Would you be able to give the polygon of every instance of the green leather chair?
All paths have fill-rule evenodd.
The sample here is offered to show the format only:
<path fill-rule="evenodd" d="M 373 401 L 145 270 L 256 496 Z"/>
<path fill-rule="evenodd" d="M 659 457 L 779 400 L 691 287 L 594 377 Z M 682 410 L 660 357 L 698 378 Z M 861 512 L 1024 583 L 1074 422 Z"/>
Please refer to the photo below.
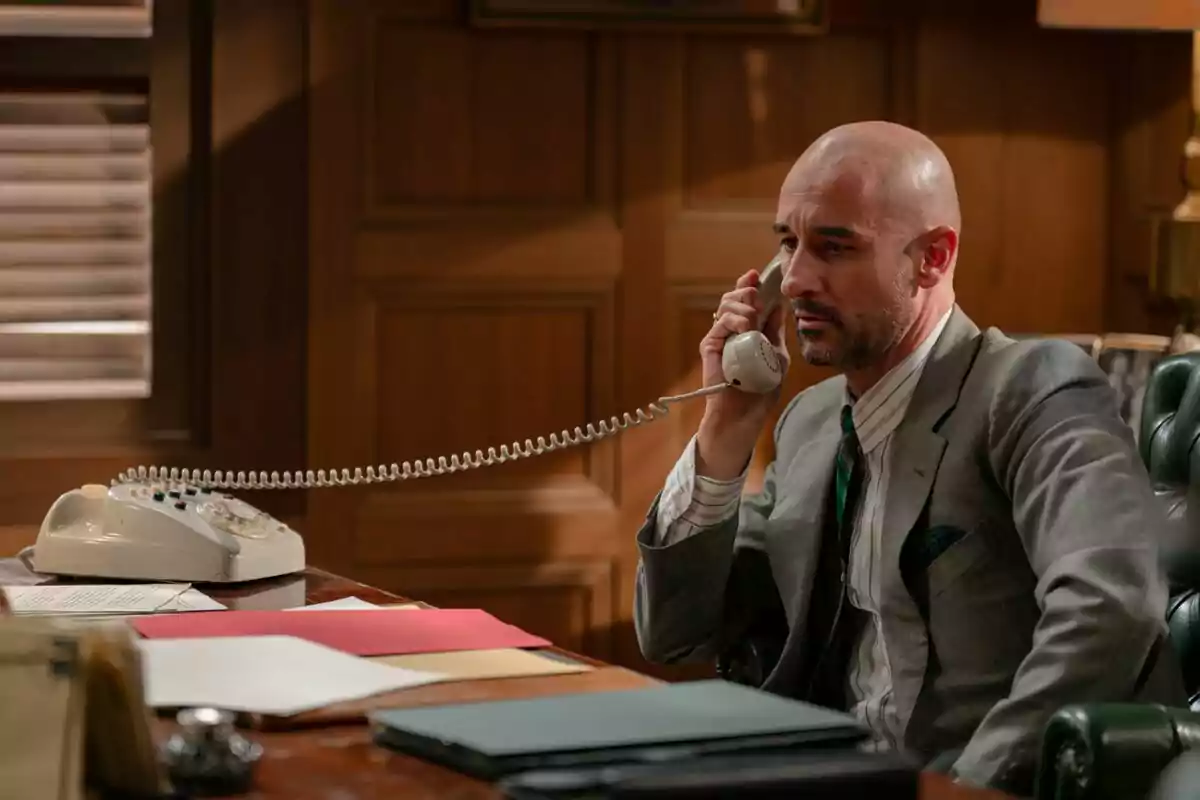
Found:
<path fill-rule="evenodd" d="M 1165 768 L 1185 752 L 1200 749 L 1200 626 L 1200 529 L 1195 522 L 1200 513 L 1200 501 L 1188 502 L 1193 495 L 1200 495 L 1200 352 L 1166 357 L 1155 369 L 1148 382 L 1140 427 L 1139 446 L 1157 493 L 1166 505 L 1169 523 L 1163 550 L 1164 564 L 1172 588 L 1167 614 L 1171 640 L 1180 660 L 1190 709 L 1123 703 L 1096 703 L 1067 706 L 1055 714 L 1045 729 L 1036 791 L 1038 800 L 1136 800 L 1151 796 Z"/>

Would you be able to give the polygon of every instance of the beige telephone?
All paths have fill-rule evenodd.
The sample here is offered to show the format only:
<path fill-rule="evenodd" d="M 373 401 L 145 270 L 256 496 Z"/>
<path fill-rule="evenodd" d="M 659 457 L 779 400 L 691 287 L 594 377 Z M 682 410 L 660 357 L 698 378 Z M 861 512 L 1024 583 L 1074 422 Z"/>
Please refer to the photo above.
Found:
<path fill-rule="evenodd" d="M 643 409 L 581 428 L 532 440 L 488 448 L 486 455 L 481 451 L 420 461 L 353 469 L 280 472 L 233 472 L 142 466 L 122 472 L 112 484 L 143 483 L 185 484 L 194 488 L 251 489 L 286 489 L 385 483 L 448 474 L 530 457 L 598 440 L 665 415 L 670 405 L 718 392 L 730 387 L 762 394 L 772 391 L 780 385 L 784 376 L 784 364 L 774 347 L 760 329 L 734 335 L 727 340 L 722 354 L 722 370 L 726 382 L 679 395 L 661 397 Z M 764 323 L 782 298 L 783 267 L 787 262 L 787 252 L 781 249 L 760 275 L 759 289 Z"/>

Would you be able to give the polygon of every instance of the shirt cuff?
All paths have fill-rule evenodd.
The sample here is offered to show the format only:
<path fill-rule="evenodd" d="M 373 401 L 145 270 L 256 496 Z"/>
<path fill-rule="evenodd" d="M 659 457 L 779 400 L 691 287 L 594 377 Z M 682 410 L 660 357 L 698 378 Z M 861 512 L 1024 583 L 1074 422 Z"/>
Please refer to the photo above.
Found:
<path fill-rule="evenodd" d="M 698 475 L 695 471 L 696 436 L 693 436 L 669 475 L 659 501 L 657 517 L 657 537 L 661 545 L 673 544 L 700 529 L 717 525 L 736 515 L 748 469 L 735 479 L 724 481 Z"/>

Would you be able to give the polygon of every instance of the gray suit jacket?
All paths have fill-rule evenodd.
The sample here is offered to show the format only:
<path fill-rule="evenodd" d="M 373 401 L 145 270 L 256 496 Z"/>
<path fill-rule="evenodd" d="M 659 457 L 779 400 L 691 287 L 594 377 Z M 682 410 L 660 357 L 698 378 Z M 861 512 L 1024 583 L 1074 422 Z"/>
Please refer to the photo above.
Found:
<path fill-rule="evenodd" d="M 1072 702 L 1136 700 L 1182 705 L 1185 701 L 1178 661 L 1166 640 L 1167 589 L 1156 558 L 1165 518 L 1105 375 L 1085 353 L 1065 340 L 1014 341 L 993 328 L 983 333 L 956 307 L 928 361 L 893 443 L 885 508 L 882 619 L 905 748 L 924 759 L 962 748 L 952 772 L 968 782 L 1019 790 L 1031 781 L 1044 723 L 1059 707 Z M 743 498 L 738 520 L 704 530 L 667 548 L 654 545 L 656 501 L 638 535 L 640 553 L 634 617 L 642 652 L 648 659 L 666 662 L 714 657 L 727 608 L 725 590 L 736 548 L 764 550 L 787 618 L 788 632 L 782 655 L 763 688 L 797 697 L 794 674 L 807 646 L 804 628 L 839 435 L 838 412 L 844 401 L 844 378 L 837 376 L 803 391 L 788 405 L 775 430 L 776 452 L 760 495 Z"/>

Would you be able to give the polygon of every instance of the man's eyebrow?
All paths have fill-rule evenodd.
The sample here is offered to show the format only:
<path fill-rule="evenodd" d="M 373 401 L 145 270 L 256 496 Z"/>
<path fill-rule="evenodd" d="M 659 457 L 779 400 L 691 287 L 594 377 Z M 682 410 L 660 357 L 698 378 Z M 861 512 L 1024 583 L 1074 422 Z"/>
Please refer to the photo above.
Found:
<path fill-rule="evenodd" d="M 847 239 L 855 239 L 859 237 L 854 231 L 849 228 L 838 226 L 821 226 L 814 229 L 818 235 L 832 238 Z"/>
<path fill-rule="evenodd" d="M 844 226 L 818 226 L 812 230 L 818 235 L 831 238 L 851 240 L 860 238 L 860 235 L 852 229 Z M 785 222 L 775 222 L 772 227 L 774 233 L 783 236 L 790 236 L 795 235 L 790 225 Z"/>

